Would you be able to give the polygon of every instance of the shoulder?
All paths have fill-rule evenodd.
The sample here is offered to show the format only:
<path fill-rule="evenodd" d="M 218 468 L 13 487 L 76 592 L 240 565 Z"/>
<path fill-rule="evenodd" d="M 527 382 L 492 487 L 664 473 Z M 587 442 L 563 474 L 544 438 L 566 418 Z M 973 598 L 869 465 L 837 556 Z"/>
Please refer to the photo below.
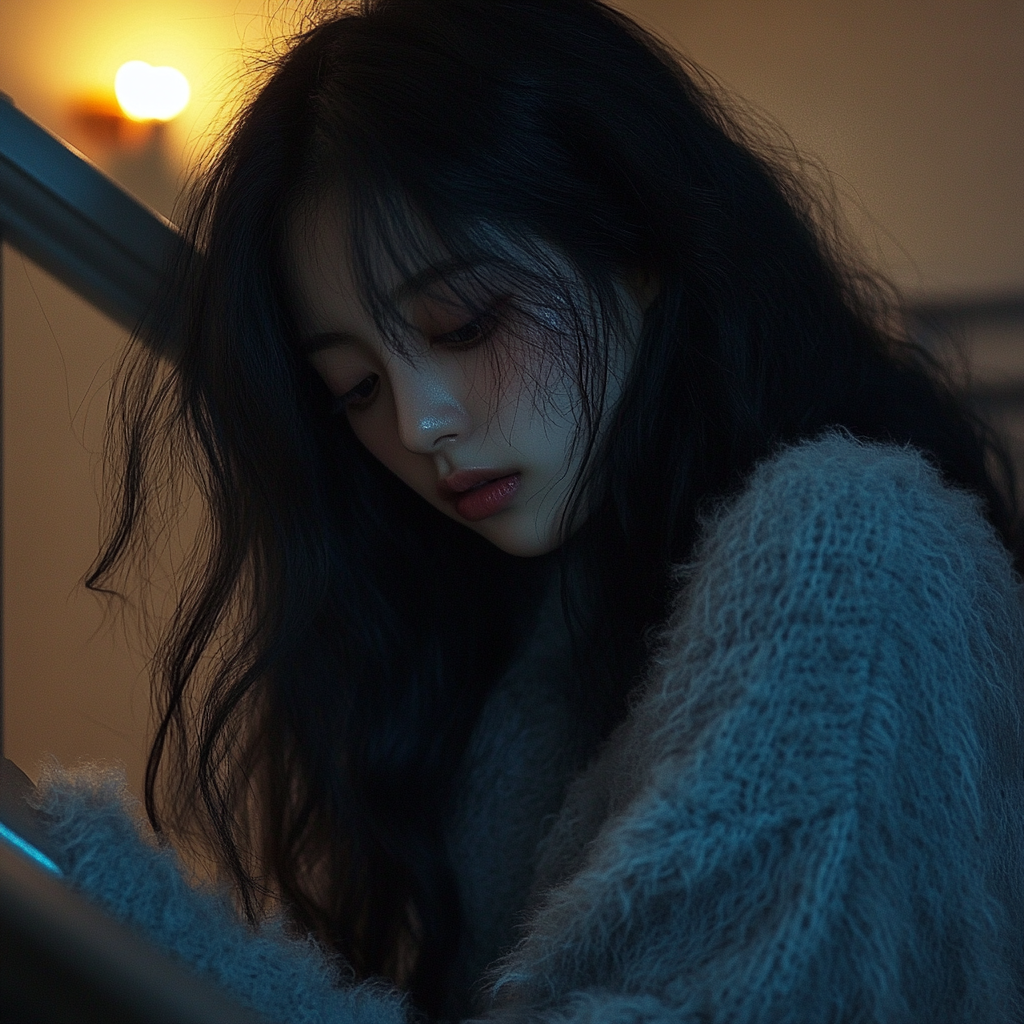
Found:
<path fill-rule="evenodd" d="M 957 995 L 935 988 L 935 978 L 1005 979 L 1019 967 L 1020 878 L 1024 815 L 1021 763 L 1024 638 L 1017 581 L 977 499 L 945 484 L 926 458 L 908 447 L 868 444 L 834 433 L 784 450 L 754 470 L 744 490 L 708 521 L 694 560 L 680 572 L 677 601 L 627 718 L 573 788 L 542 850 L 537 902 L 528 937 L 509 962 L 506 978 L 527 992 L 565 987 L 659 993 L 687 1020 L 709 1007 L 737 1007 L 729 1019 L 792 1019 L 795 1005 L 815 1019 L 832 1019 L 837 1005 L 877 1007 L 871 1019 L 902 1019 L 909 1004 L 922 1006 L 921 1019 L 945 1019 Z M 991 1006 L 980 979 L 969 998 Z M 957 1019 L 993 1019 L 984 1011 Z"/>
<path fill-rule="evenodd" d="M 788 773 L 802 757 L 805 792 L 789 791 L 794 800 L 817 788 L 852 799 L 865 773 L 881 779 L 901 750 L 972 745 L 968 731 L 985 732 L 993 742 L 1004 723 L 1003 757 L 1011 758 L 1021 714 L 1020 678 L 1024 678 L 1024 619 L 1019 586 L 1008 554 L 985 517 L 978 498 L 947 485 L 925 455 L 910 447 L 861 442 L 844 433 L 832 432 L 782 450 L 756 467 L 743 489 L 708 518 L 691 562 L 678 568 L 673 612 L 654 636 L 646 677 L 633 696 L 629 716 L 576 787 L 566 824 L 620 813 L 659 776 L 686 777 L 691 794 L 712 783 L 711 761 L 729 774 L 741 748 L 749 759 L 773 750 L 789 762 Z M 697 758 L 703 766 L 696 777 L 689 774 Z"/>
<path fill-rule="evenodd" d="M 664 632 L 662 650 L 669 658 L 712 642 L 720 651 L 739 642 L 756 645 L 763 655 L 791 661 L 790 655 L 805 644 L 837 670 L 869 657 L 876 668 L 867 677 L 879 678 L 882 663 L 901 645 L 901 656 L 922 665 L 941 648 L 950 669 L 952 657 L 964 669 L 980 654 L 979 638 L 998 639 L 1005 653 L 1021 646 L 1021 593 L 1010 555 L 986 518 L 980 498 L 946 483 L 926 456 L 912 447 L 862 442 L 838 430 L 781 451 L 755 468 L 743 490 L 709 517 L 691 563 L 679 569 L 676 606 Z M 1007 674 L 1020 668 L 1004 661 L 999 667 Z"/>
<path fill-rule="evenodd" d="M 863 564 L 880 561 L 882 549 L 891 557 L 893 542 L 914 541 L 913 558 L 947 546 L 955 537 L 959 547 L 966 541 L 971 555 L 998 562 L 1003 576 L 1010 573 L 1010 558 L 987 521 L 979 497 L 946 484 L 929 458 L 915 447 L 859 441 L 845 432 L 834 431 L 784 449 L 755 468 L 742 492 L 727 504 L 705 525 L 703 557 L 725 536 L 747 531 L 748 540 L 791 549 L 793 556 L 813 557 L 840 551 L 859 554 Z"/>
<path fill-rule="evenodd" d="M 1006 621 L 1017 617 L 1021 595 L 1010 555 L 986 518 L 980 498 L 946 483 L 928 457 L 910 446 L 862 442 L 837 430 L 784 449 L 755 468 L 742 491 L 708 518 L 692 561 L 678 570 L 677 607 L 668 631 L 693 630 L 695 604 L 726 606 L 747 617 L 764 617 L 766 600 L 776 609 L 773 618 L 800 617 L 800 609 L 822 624 L 838 629 L 855 618 L 863 626 L 921 617 L 915 628 L 940 624 L 950 615 L 964 626 L 973 613 Z"/>
<path fill-rule="evenodd" d="M 1020 762 L 1024 631 L 1020 581 L 978 498 L 948 485 L 926 457 L 911 447 L 860 442 L 846 434 L 833 432 L 782 451 L 756 468 L 743 491 L 709 520 L 692 563 L 680 569 L 675 608 L 660 636 L 645 688 L 633 706 L 631 747 L 648 751 L 655 761 L 723 742 L 722 754 L 733 758 L 738 746 L 802 750 L 807 788 L 829 777 L 851 794 L 907 780 L 910 760 L 922 788 L 943 773 L 950 788 L 978 757 L 1008 764 Z M 947 751 L 941 767 L 930 763 L 936 750 Z"/>
<path fill-rule="evenodd" d="M 831 433 L 782 451 L 756 468 L 743 491 L 708 521 L 692 562 L 679 570 L 675 608 L 658 636 L 649 669 L 618 742 L 621 756 L 633 765 L 632 784 L 612 805 L 623 806 L 657 777 L 679 780 L 714 804 L 739 762 L 757 763 L 759 778 L 779 782 L 774 809 L 832 803 L 888 805 L 897 791 L 910 800 L 952 791 L 984 761 L 1017 772 L 1020 765 L 1024 631 L 1020 586 L 1008 555 L 973 494 L 948 486 L 927 458 L 912 448 L 860 442 L 842 433 Z"/>

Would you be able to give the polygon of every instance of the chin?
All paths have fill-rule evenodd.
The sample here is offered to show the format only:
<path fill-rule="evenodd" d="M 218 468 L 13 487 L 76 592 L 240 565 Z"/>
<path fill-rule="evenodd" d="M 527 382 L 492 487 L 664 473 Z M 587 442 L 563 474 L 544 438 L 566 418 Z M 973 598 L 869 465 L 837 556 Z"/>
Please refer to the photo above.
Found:
<path fill-rule="evenodd" d="M 516 523 L 512 521 L 502 523 L 496 516 L 494 522 L 483 522 L 471 528 L 495 546 L 507 554 L 517 557 L 526 558 L 538 557 L 549 553 L 559 547 L 562 542 L 556 537 L 553 529 L 546 535 L 539 533 L 536 529 L 536 524 L 531 522 L 528 529 L 523 528 L 525 524 Z"/>

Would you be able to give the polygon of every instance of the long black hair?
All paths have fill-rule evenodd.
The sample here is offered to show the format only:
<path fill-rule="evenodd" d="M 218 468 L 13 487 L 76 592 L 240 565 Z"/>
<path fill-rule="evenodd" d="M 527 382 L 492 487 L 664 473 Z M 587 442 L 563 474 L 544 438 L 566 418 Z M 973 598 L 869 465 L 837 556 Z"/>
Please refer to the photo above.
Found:
<path fill-rule="evenodd" d="M 388 975 L 429 1012 L 443 1005 L 445 974 L 461 935 L 457 891 L 440 834 L 454 775 L 482 703 L 527 629 L 552 563 L 558 562 L 575 645 L 577 693 L 601 709 L 603 730 L 613 727 L 644 664 L 644 635 L 666 612 L 671 568 L 691 552 L 702 508 L 738 488 L 754 464 L 782 445 L 838 424 L 860 437 L 914 444 L 952 481 L 981 495 L 992 523 L 1016 555 L 1018 538 L 1009 460 L 899 326 L 898 308 L 843 249 L 828 207 L 781 145 L 742 125 L 699 72 L 624 15 L 596 0 L 363 0 L 332 8 L 278 56 L 193 196 L 185 225 L 192 253 L 177 270 L 149 330 L 175 337 L 173 366 L 140 349 L 124 368 L 114 435 L 121 469 L 109 539 L 89 581 L 97 589 L 153 544 L 152 526 L 175 514 L 174 474 L 190 473 L 207 508 L 156 663 L 160 718 L 147 775 L 147 804 L 155 826 L 198 823 L 254 918 L 268 893 L 346 958 L 359 976 Z M 523 316 L 547 302 L 569 303 L 575 328 L 558 346 L 581 389 L 580 434 L 586 455 L 573 498 L 582 525 L 554 554 L 533 561 L 512 558 L 430 508 L 362 449 L 300 354 L 289 288 L 287 230 L 296 210 L 326 195 L 345 207 L 363 301 L 395 339 L 394 316 L 367 253 L 385 251 L 399 264 L 421 265 L 424 230 L 452 261 L 510 280 Z M 616 283 L 631 274 L 656 285 L 611 429 L 598 435 L 610 325 L 621 321 Z"/>

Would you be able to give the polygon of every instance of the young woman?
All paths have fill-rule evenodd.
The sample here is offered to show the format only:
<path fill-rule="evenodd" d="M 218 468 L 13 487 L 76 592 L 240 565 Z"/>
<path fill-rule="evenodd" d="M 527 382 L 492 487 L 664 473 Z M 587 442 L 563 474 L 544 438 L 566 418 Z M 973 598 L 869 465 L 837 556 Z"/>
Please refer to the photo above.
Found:
<path fill-rule="evenodd" d="M 1024 978 L 1024 632 L 1015 567 L 1021 552 L 1008 460 L 905 337 L 883 292 L 841 252 L 824 206 L 775 152 L 741 128 L 696 72 L 623 15 L 595 0 L 367 0 L 331 11 L 278 58 L 198 192 L 187 229 L 196 256 L 179 268 L 152 328 L 177 348 L 172 369 L 142 353 L 124 379 L 119 419 L 125 459 L 115 528 L 90 582 L 108 587 L 174 511 L 173 473 L 191 471 L 210 512 L 157 663 L 162 709 L 146 787 L 151 822 L 173 839 L 204 838 L 251 924 L 276 907 L 296 943 L 271 922 L 249 935 L 217 896 L 185 887 L 172 855 L 137 838 L 108 779 L 52 772 L 35 796 L 49 851 L 76 885 L 276 1020 L 394 1021 L 410 1014 L 537 1021 L 1007 1021 L 1019 1019 Z"/>

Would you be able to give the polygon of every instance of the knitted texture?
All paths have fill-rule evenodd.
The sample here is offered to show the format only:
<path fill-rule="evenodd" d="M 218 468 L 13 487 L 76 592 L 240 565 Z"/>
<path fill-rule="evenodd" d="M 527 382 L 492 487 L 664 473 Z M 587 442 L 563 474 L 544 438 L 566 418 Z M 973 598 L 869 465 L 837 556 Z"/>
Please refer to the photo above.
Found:
<path fill-rule="evenodd" d="M 987 1022 L 1020 1020 L 1019 988 L 1024 960 L 1024 748 L 1022 732 L 1022 633 L 1020 593 L 1007 556 L 970 496 L 950 489 L 917 453 L 833 435 L 789 450 L 757 470 L 744 494 L 711 524 L 693 565 L 681 575 L 681 593 L 644 692 L 594 768 L 577 782 L 546 845 L 538 879 L 539 901 L 523 941 L 503 966 L 495 988 L 501 1005 L 551 1021 L 849 1022 L 854 1021 Z"/>
<path fill-rule="evenodd" d="M 141 827 L 137 802 L 127 795 L 122 773 L 89 765 L 68 773 L 51 765 L 42 775 L 35 804 L 46 816 L 48 830 L 70 882 L 122 922 L 134 927 L 271 1021 L 292 1024 L 397 1024 L 406 1018 L 400 996 L 383 986 L 342 984 L 344 974 L 313 941 L 298 941 L 285 937 L 279 921 L 268 921 L 256 934 L 240 922 L 226 893 L 210 887 L 190 887 L 176 853 L 158 844 Z"/>
<path fill-rule="evenodd" d="M 540 841 L 529 854 L 532 894 L 496 884 L 493 891 L 524 902 L 490 918 L 521 921 L 520 940 L 491 970 L 488 1018 L 581 1024 L 910 1022 L 990 1024 L 1020 1020 L 1024 959 L 1024 634 L 1020 590 L 1006 554 L 971 496 L 947 487 L 918 452 L 831 435 L 782 451 L 755 471 L 743 493 L 708 523 L 692 564 L 679 571 L 678 599 L 627 719 L 574 779 L 536 779 L 538 816 L 558 793 L 559 814 L 533 826 Z M 75 885 L 261 1011 L 282 1021 L 344 1020 L 391 1023 L 402 1014 L 397 997 L 365 986 L 336 989 L 329 962 L 309 943 L 288 942 L 274 923 L 256 937 L 236 923 L 223 896 L 189 890 L 171 853 L 141 839 L 109 783 L 55 774 L 41 785 L 55 844 Z M 522 741 L 473 744 L 497 760 L 479 771 L 524 786 Z M 492 861 L 473 866 L 473 892 L 486 892 L 486 873 L 510 870 L 486 845 L 452 843 Z M 478 830 L 503 809 L 491 794 L 478 813 L 464 807 L 458 818 Z M 494 731 L 511 717 L 484 713 L 480 727 Z M 520 732 L 552 745 L 555 731 L 530 727 Z M 530 763 L 555 765 L 557 758 L 539 751 Z M 538 693 L 555 683 L 537 675 Z M 500 767 L 511 750 L 519 763 Z"/>
<path fill-rule="evenodd" d="M 445 829 L 449 862 L 458 866 L 457 883 L 464 924 L 459 949 L 446 982 L 447 996 L 442 1015 L 449 1020 L 484 1011 L 487 1001 L 479 983 L 487 967 L 514 944 L 520 917 L 534 879 L 538 843 L 561 808 L 572 777 L 584 766 L 598 744 L 597 728 L 570 700 L 571 660 L 568 635 L 562 613 L 560 580 L 552 580 L 532 636 L 485 704 L 455 782 L 456 798 Z"/>

